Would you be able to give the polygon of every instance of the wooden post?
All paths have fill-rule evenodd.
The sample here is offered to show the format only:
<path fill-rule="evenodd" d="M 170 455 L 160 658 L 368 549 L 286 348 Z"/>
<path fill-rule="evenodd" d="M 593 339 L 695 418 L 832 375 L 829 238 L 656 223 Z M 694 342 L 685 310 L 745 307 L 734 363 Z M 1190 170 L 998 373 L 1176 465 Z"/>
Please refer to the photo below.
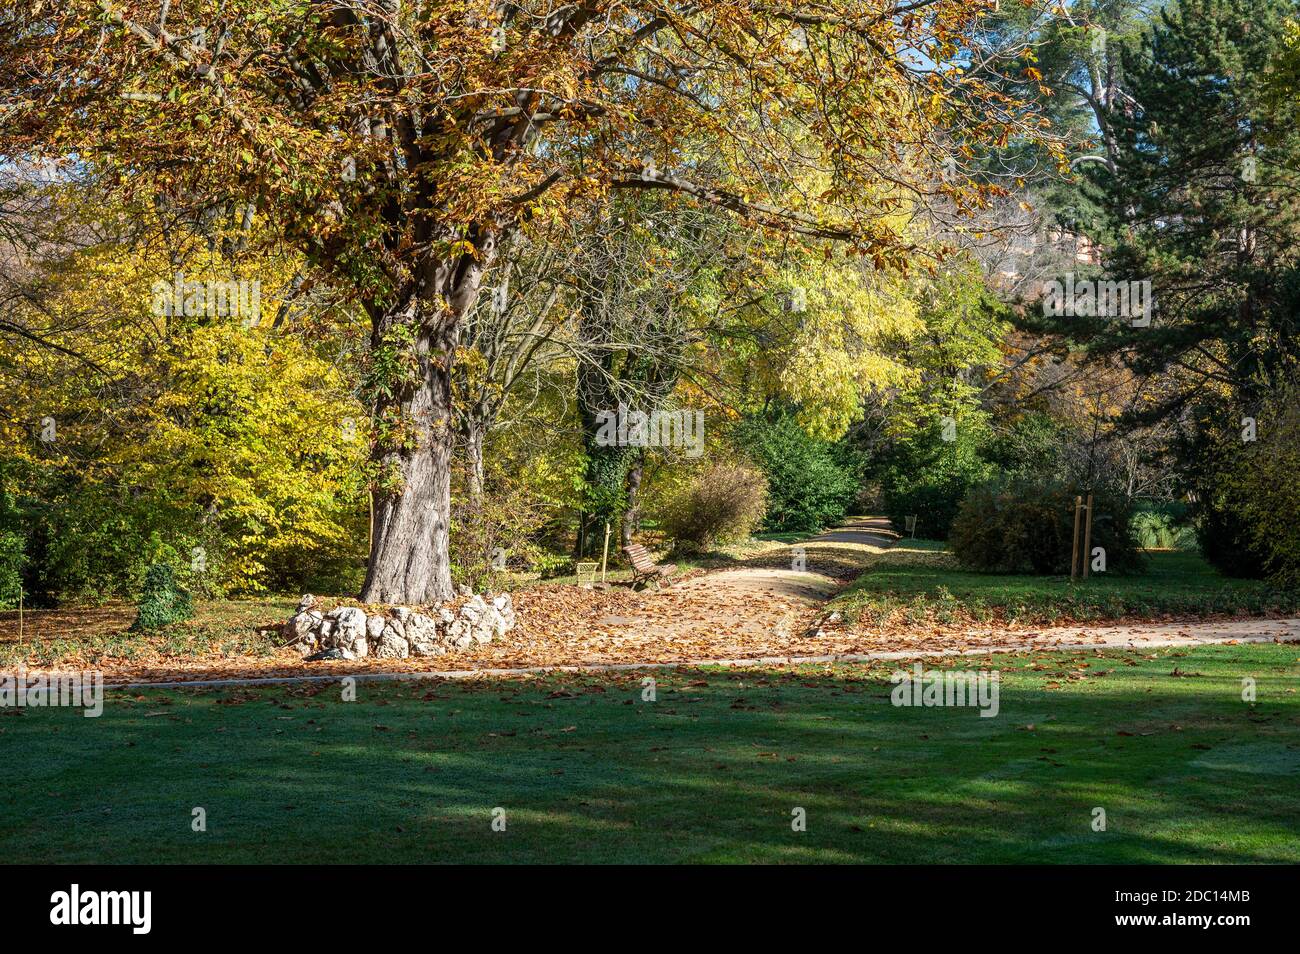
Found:
<path fill-rule="evenodd" d="M 1091 557 L 1091 534 L 1093 519 L 1093 494 L 1091 493 L 1087 496 L 1085 532 L 1083 555 L 1082 576 L 1085 581 L 1089 576 Z"/>
<path fill-rule="evenodd" d="M 1082 502 L 1082 496 L 1076 496 L 1073 527 L 1072 544 L 1071 583 L 1077 579 L 1080 539 L 1080 521 Z"/>
<path fill-rule="evenodd" d="M 608 547 L 611 529 L 609 521 L 606 521 L 602 559 L 601 566 L 601 579 L 602 583 L 606 582 L 606 572 L 608 552 Z"/>

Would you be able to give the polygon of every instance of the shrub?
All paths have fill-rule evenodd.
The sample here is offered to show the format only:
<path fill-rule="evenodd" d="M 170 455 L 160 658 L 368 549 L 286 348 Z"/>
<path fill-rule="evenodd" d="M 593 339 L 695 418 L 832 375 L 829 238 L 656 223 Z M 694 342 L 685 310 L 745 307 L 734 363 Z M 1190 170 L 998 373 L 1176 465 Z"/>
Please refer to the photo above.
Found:
<path fill-rule="evenodd" d="M 668 501 L 663 516 L 663 529 L 676 543 L 705 549 L 717 543 L 748 538 L 764 518 L 768 489 L 767 480 L 757 468 L 741 464 L 720 462 L 712 464 L 694 476 L 679 493 Z"/>
<path fill-rule="evenodd" d="M 1300 587 L 1300 522 L 1295 519 L 1300 506 L 1300 382 L 1292 380 L 1265 385 L 1262 406 L 1256 415 L 1259 423 L 1256 440 L 1246 441 L 1236 432 L 1226 435 L 1219 447 L 1220 466 L 1198 506 L 1197 536 L 1206 559 L 1228 576 L 1257 578 L 1267 575 L 1278 585 Z"/>
<path fill-rule="evenodd" d="M 17 533 L 10 531 L 0 531 L 0 609 L 10 609 L 18 605 L 23 582 L 22 572 L 25 562 L 24 538 Z"/>
<path fill-rule="evenodd" d="M 968 568 L 989 572 L 1022 573 L 1045 575 L 1069 573 L 1073 549 L 1075 492 L 1061 484 L 1037 482 L 1011 482 L 994 480 L 973 489 L 963 503 L 953 523 L 949 542 L 956 559 Z M 1122 499 L 1100 492 L 1094 496 L 1094 513 L 1091 544 L 1105 551 L 1106 572 L 1123 573 L 1138 569 L 1140 561 L 1133 537 L 1129 507 Z"/>
<path fill-rule="evenodd" d="M 881 462 L 880 481 L 885 512 L 899 532 L 904 532 L 908 515 L 916 517 L 915 537 L 941 540 L 948 539 L 952 523 L 962 502 L 973 487 L 989 479 L 994 470 L 980 453 L 987 432 L 976 422 L 958 424 L 954 441 L 943 441 L 939 422 L 889 450 Z"/>
<path fill-rule="evenodd" d="M 1202 554 L 1210 564 L 1227 576 L 1236 578 L 1259 579 L 1266 575 L 1266 556 L 1258 551 L 1248 522 L 1232 509 L 1232 505 L 1217 501 L 1204 501 L 1197 509 L 1196 537 Z"/>
<path fill-rule="evenodd" d="M 1154 505 L 1139 505 L 1132 518 L 1132 524 L 1136 541 L 1140 547 L 1150 549 L 1195 549 L 1195 533 L 1188 521 L 1186 504 L 1174 502 Z"/>
<path fill-rule="evenodd" d="M 137 631 L 149 631 L 158 629 L 175 622 L 191 618 L 193 611 L 189 592 L 177 585 L 172 567 L 162 563 L 154 563 L 148 569 L 138 607 L 138 615 L 131 628 Z"/>
<path fill-rule="evenodd" d="M 810 435 L 802 429 L 792 416 L 782 414 L 772 417 L 752 418 L 738 427 L 733 437 L 737 446 L 745 451 L 762 470 L 768 485 L 765 529 L 781 532 L 812 532 L 842 522 L 859 488 L 860 481 L 852 466 L 837 455 L 835 445 Z"/>

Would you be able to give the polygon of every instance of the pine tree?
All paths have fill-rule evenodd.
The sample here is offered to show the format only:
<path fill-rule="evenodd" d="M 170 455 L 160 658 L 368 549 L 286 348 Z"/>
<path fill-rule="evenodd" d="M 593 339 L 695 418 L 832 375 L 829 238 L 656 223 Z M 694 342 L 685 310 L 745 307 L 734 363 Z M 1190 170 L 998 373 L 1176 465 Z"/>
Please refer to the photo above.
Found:
<path fill-rule="evenodd" d="M 1300 139 L 1288 113 L 1269 97 L 1267 69 L 1281 51 L 1284 21 L 1296 8 L 1289 0 L 1187 0 L 1162 12 L 1143 46 L 1125 65 L 1131 100 L 1116 119 L 1120 143 L 1115 176 L 1096 169 L 1089 172 L 1106 212 L 1107 271 L 1112 279 L 1151 280 L 1160 318 L 1149 328 L 1134 328 L 1114 321 L 1099 330 L 1094 347 L 1125 352 L 1136 370 L 1153 374 L 1180 367 L 1188 384 L 1201 391 L 1214 381 L 1238 399 L 1252 396 L 1260 374 L 1294 360 L 1297 351 L 1293 273 L 1299 254 Z M 1192 395 L 1178 391 L 1153 416 L 1185 403 Z"/>
<path fill-rule="evenodd" d="M 1149 328 L 1103 318 L 1076 322 L 1094 355 L 1117 355 L 1150 382 L 1153 399 L 1128 415 L 1134 424 L 1176 417 L 1184 427 L 1179 454 L 1187 484 L 1199 502 L 1203 526 L 1213 526 L 1227 565 L 1236 559 L 1240 570 L 1257 570 L 1235 517 L 1216 510 L 1216 477 L 1225 447 L 1237 440 L 1242 416 L 1251 416 L 1270 384 L 1300 358 L 1297 311 L 1300 301 L 1300 136 L 1293 104 L 1270 94 L 1271 70 L 1284 48 L 1285 25 L 1297 8 L 1288 0 L 1186 0 L 1161 11 L 1145 40 L 1124 62 L 1128 94 L 1116 108 L 1117 153 L 1114 174 L 1097 166 L 1088 168 L 1090 191 L 1104 211 L 1105 270 L 1110 279 L 1150 282 L 1156 312 Z"/>

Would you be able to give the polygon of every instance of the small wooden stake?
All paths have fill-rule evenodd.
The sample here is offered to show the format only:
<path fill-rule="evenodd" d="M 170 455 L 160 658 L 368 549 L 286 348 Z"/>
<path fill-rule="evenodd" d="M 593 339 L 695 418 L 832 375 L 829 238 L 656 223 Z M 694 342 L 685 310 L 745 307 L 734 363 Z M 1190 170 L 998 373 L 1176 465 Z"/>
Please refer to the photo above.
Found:
<path fill-rule="evenodd" d="M 1083 556 L 1082 575 L 1083 579 L 1088 580 L 1091 560 L 1091 534 L 1093 519 L 1093 494 L 1090 493 L 1087 498 L 1086 509 L 1086 518 Z"/>
<path fill-rule="evenodd" d="M 606 582 L 606 571 L 610 533 L 610 523 L 606 520 L 603 551 L 601 566 L 601 579 L 602 583 Z"/>
<path fill-rule="evenodd" d="M 1078 567 L 1080 538 L 1080 521 L 1082 502 L 1082 496 L 1076 496 L 1074 515 L 1072 547 L 1071 582 L 1075 581 L 1078 575 Z"/>

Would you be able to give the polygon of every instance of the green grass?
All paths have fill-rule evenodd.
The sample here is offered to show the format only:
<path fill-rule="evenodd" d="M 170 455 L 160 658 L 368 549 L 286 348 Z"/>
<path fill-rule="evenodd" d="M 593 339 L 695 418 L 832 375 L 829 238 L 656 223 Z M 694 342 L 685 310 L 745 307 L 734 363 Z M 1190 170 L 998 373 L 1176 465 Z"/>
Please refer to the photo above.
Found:
<path fill-rule="evenodd" d="M 1219 574 L 1194 551 L 1146 551 L 1143 571 L 1132 575 L 1093 574 L 1088 581 L 1072 584 L 1067 576 L 1038 576 L 983 573 L 960 568 L 942 542 L 927 540 L 901 540 L 890 550 L 875 557 L 868 568 L 833 604 L 852 621 L 863 619 L 878 625 L 890 622 L 909 624 L 932 620 L 940 622 L 987 622 L 995 620 L 1035 624 L 1062 621 L 1172 616 L 1259 615 L 1296 612 L 1300 607 L 1300 595 L 1275 589 L 1262 581 L 1230 579 Z"/>
<path fill-rule="evenodd" d="M 974 709 L 893 707 L 886 668 L 660 672 L 657 702 L 641 701 L 643 673 L 450 683 L 358 683 L 356 702 L 341 702 L 338 685 L 112 693 L 99 720 L 68 709 L 7 710 L 0 714 L 0 755 L 8 773 L 0 803 L 0 849 L 9 861 L 70 862 L 1128 862 L 1299 862 L 1300 843 L 1300 698 L 1296 696 L 1297 646 L 1265 644 L 1134 653 L 1059 653 L 964 661 L 963 668 L 994 664 L 1002 671 L 1000 716 L 981 719 Z M 1240 700 L 1244 676 L 1257 679 L 1258 703 Z M 193 808 L 206 809 L 207 832 L 191 831 Z M 791 810 L 807 811 L 807 831 L 791 831 Z M 1106 832 L 1091 830 L 1094 806 L 1108 813 Z M 507 831 L 492 831 L 492 810 L 505 808 Z"/>
<path fill-rule="evenodd" d="M 753 534 L 753 540 L 775 542 L 790 545 L 812 539 L 820 533 L 832 528 L 824 528 L 824 531 L 772 531 Z"/>

